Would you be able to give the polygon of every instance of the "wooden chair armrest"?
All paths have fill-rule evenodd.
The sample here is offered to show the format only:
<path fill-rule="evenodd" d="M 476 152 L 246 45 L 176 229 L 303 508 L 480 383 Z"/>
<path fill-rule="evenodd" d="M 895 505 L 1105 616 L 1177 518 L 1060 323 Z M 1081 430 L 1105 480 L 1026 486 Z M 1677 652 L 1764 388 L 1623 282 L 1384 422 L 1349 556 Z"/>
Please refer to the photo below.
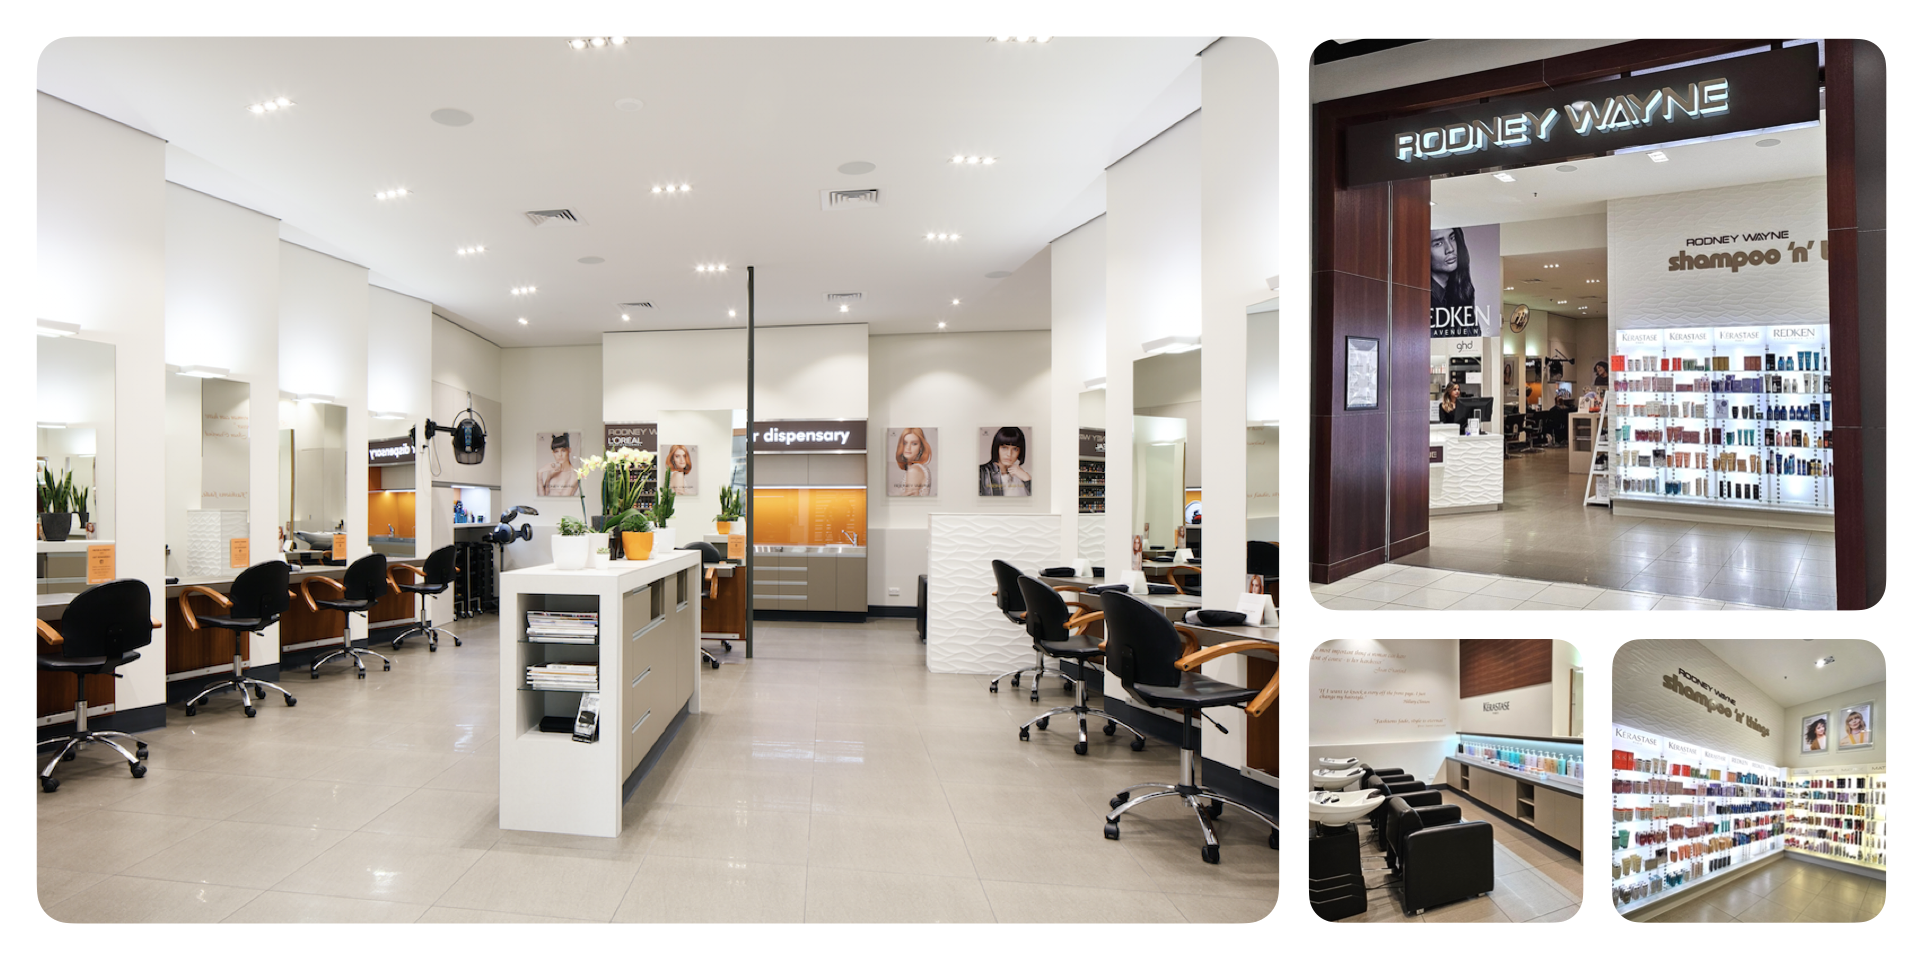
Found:
<path fill-rule="evenodd" d="M 164 629 L 164 624 L 160 620 L 150 620 L 151 627 L 154 629 Z"/>
<path fill-rule="evenodd" d="M 1176 662 L 1177 667 L 1188 657 L 1203 648 L 1196 633 L 1189 627 L 1180 623 L 1174 623 L 1173 626 L 1176 632 L 1184 638 L 1182 659 Z M 1179 669 L 1187 670 L 1185 666 Z"/>
<path fill-rule="evenodd" d="M 1176 666 L 1183 671 L 1191 671 L 1200 664 L 1224 655 L 1233 654 L 1243 654 L 1255 651 L 1266 651 L 1278 654 L 1278 645 L 1272 642 L 1248 639 L 1231 641 L 1207 647 L 1188 653 L 1176 662 Z"/>
<path fill-rule="evenodd" d="M 717 598 L 717 569 L 711 569 L 706 571 L 705 577 L 707 585 L 707 594 L 708 598 Z"/>
<path fill-rule="evenodd" d="M 224 595 L 205 586 L 193 585 L 182 589 L 178 597 L 179 608 L 190 629 L 199 630 L 198 622 L 190 607 L 189 597 L 196 594 L 208 597 L 222 609 L 231 609 L 232 601 Z"/>
<path fill-rule="evenodd" d="M 1065 626 L 1069 633 L 1079 627 L 1104 619 L 1104 611 L 1089 611 L 1074 616 L 1066 621 Z"/>
<path fill-rule="evenodd" d="M 1070 608 L 1077 608 L 1080 612 L 1085 612 L 1092 609 L 1088 604 L 1076 601 L 1066 601 L 1065 605 Z"/>
<path fill-rule="evenodd" d="M 330 586 L 344 598 L 344 586 L 339 582 L 325 577 L 315 576 L 302 581 L 300 585 L 300 594 L 311 612 L 317 612 L 318 608 L 311 594 L 311 586 L 316 583 L 322 583 Z"/>
<path fill-rule="evenodd" d="M 402 563 L 394 563 L 389 565 L 388 569 L 390 574 L 393 569 L 399 569 L 413 573 L 419 583 L 426 583 L 426 576 L 423 568 L 415 565 Z"/>
<path fill-rule="evenodd" d="M 44 620 L 36 618 L 36 632 L 40 639 L 52 646 L 59 646 L 63 644 L 63 638 L 60 633 Z"/>
<path fill-rule="evenodd" d="M 1264 686 L 1259 694 L 1243 708 L 1249 717 L 1257 717 L 1262 715 L 1277 702 L 1278 681 L 1279 675 L 1277 669 L 1275 673 Z"/>
<path fill-rule="evenodd" d="M 1180 565 L 1169 568 L 1165 574 L 1169 583 L 1175 586 L 1178 594 L 1188 595 L 1183 582 L 1179 577 L 1180 571 L 1187 571 L 1197 575 L 1204 575 L 1200 568 L 1187 565 Z"/>

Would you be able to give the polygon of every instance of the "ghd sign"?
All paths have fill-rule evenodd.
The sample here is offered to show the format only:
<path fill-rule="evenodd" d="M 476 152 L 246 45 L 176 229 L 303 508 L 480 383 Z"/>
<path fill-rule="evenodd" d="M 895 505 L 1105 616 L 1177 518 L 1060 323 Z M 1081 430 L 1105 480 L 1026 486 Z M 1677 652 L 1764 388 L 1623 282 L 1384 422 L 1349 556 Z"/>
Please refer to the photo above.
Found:
<path fill-rule="evenodd" d="M 1571 85 L 1452 109 L 1350 127 L 1346 133 L 1348 186 L 1505 166 L 1524 166 L 1630 147 L 1819 120 L 1818 50 L 1809 44 L 1777 51 L 1698 64 L 1597 83 Z"/>

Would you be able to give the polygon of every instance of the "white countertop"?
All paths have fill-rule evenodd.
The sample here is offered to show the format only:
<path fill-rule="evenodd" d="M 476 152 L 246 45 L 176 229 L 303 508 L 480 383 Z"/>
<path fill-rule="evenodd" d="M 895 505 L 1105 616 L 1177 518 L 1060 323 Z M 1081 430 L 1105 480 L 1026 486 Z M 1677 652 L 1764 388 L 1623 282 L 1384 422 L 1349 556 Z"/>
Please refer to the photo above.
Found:
<path fill-rule="evenodd" d="M 500 573 L 501 581 L 515 583 L 515 589 L 533 592 L 601 592 L 607 590 L 625 591 L 654 581 L 667 574 L 681 569 L 698 568 L 701 564 L 701 553 L 690 550 L 671 550 L 657 558 L 641 561 L 611 561 L 606 569 L 587 568 L 575 570 L 560 570 L 550 563 L 508 570 Z"/>
<path fill-rule="evenodd" d="M 108 539 L 96 539 L 92 540 L 74 538 L 63 541 L 49 541 L 39 540 L 35 541 L 36 553 L 41 554 L 64 553 L 80 553 L 85 552 L 87 548 L 93 545 L 112 545 L 115 541 Z"/>
<path fill-rule="evenodd" d="M 1584 796 L 1583 785 L 1579 779 L 1556 774 L 1536 773 L 1504 767 L 1495 762 L 1463 754 L 1452 754 L 1449 758 L 1464 763 L 1502 774 L 1517 780 L 1539 783 L 1576 796 Z"/>

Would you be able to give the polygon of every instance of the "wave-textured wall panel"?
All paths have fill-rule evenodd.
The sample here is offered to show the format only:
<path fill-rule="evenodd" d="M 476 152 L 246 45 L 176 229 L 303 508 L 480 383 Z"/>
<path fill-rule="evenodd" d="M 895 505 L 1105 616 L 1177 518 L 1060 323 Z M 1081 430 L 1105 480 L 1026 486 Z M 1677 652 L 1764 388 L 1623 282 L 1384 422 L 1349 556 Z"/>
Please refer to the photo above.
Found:
<path fill-rule="evenodd" d="M 1464 438 L 1451 443 L 1446 448 L 1446 461 L 1442 472 L 1440 489 L 1430 502 L 1432 508 L 1446 508 L 1503 502 L 1504 490 L 1503 442 L 1498 435 L 1486 438 Z"/>
<path fill-rule="evenodd" d="M 1608 202 L 1607 308 L 1611 329 L 1781 322 L 1825 322 L 1828 317 L 1828 269 L 1819 247 L 1827 238 L 1825 177 L 1799 179 L 1613 200 Z M 1730 269 L 1669 270 L 1669 259 L 1681 253 L 1705 254 L 1778 249 L 1781 262 Z M 1793 263 L 1789 246 L 1815 245 L 1803 262 Z M 1732 237 L 1732 242 L 1689 245 L 1687 240 Z M 1786 239 L 1747 237 L 1786 230 Z"/>
<path fill-rule="evenodd" d="M 1058 515 L 1004 515 L 934 514 L 929 517 L 928 641 L 926 655 L 929 670 L 936 673 L 996 674 L 1033 661 L 1032 642 L 1023 629 L 1002 616 L 992 594 L 996 588 L 990 561 L 1000 558 L 1024 570 L 1035 570 L 1057 561 L 1060 523 Z"/>
<path fill-rule="evenodd" d="M 247 511 L 241 510 L 196 510 L 187 511 L 186 571 L 189 576 L 215 576 L 228 570 L 230 540 L 248 537 Z"/>
<path fill-rule="evenodd" d="M 1105 566 L 1104 536 L 1105 518 L 1103 514 L 1079 515 L 1077 544 L 1078 550 L 1076 557 L 1087 559 L 1092 566 Z"/>

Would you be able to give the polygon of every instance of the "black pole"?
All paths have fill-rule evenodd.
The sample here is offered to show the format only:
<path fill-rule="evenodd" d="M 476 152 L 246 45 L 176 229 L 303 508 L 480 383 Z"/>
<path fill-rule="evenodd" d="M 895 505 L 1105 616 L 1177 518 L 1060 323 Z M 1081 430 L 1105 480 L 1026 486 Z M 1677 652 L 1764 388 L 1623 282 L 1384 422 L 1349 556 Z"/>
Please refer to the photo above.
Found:
<path fill-rule="evenodd" d="M 746 612 L 743 634 L 746 659 L 753 658 L 753 634 L 754 612 L 753 596 L 754 572 L 754 441 L 756 424 L 754 379 L 755 373 L 755 267 L 747 265 L 748 289 L 746 417 L 748 439 L 746 445 L 746 482 L 744 515 L 746 524 L 745 587 Z"/>

